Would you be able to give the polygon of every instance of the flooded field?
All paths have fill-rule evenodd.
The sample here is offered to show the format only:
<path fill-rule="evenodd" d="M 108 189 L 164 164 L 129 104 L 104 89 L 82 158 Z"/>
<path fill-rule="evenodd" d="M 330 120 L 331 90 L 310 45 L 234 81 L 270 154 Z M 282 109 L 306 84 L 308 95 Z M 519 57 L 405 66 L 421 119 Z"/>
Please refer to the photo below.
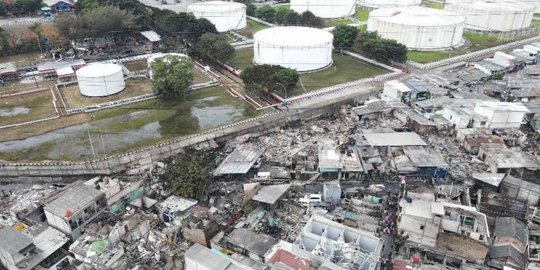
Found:
<path fill-rule="evenodd" d="M 81 124 L 60 129 L 40 135 L 20 140 L 0 142 L 0 159 L 9 160 L 77 160 L 116 153 L 130 149 L 141 147 L 178 136 L 196 133 L 211 128 L 256 116 L 257 112 L 246 104 L 231 96 L 221 88 L 215 87 L 191 92 L 187 101 L 181 102 L 161 102 L 157 100 L 152 100 L 107 110 L 99 111 L 90 115 L 91 121 Z"/>

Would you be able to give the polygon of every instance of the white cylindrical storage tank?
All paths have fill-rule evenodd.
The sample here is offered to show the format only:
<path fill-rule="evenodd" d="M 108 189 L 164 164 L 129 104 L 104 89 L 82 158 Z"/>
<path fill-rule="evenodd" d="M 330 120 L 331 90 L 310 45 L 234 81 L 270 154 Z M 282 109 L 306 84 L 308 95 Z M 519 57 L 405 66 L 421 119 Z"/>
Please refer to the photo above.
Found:
<path fill-rule="evenodd" d="M 534 12 L 536 13 L 540 13 L 540 1 L 538 0 L 522 0 L 522 2 L 523 2 L 534 5 L 535 6 L 535 10 Z"/>
<path fill-rule="evenodd" d="M 193 13 L 196 18 L 205 18 L 215 25 L 218 32 L 223 32 L 241 29 L 246 26 L 246 6 L 243 4 L 234 2 L 218 1 L 210 1 L 206 2 L 200 2 L 191 4 L 187 7 L 187 11 Z"/>
<path fill-rule="evenodd" d="M 152 73 L 151 66 L 153 62 L 157 59 L 162 58 L 166 56 L 175 56 L 184 57 L 188 57 L 187 55 L 179 53 L 159 53 L 161 54 L 154 55 L 147 59 L 148 71 L 150 78 L 152 78 Z"/>
<path fill-rule="evenodd" d="M 77 80 L 79 85 L 80 93 L 85 96 L 94 97 L 100 97 L 112 95 L 121 92 L 125 87 L 125 83 L 122 68 L 120 65 L 114 64 L 94 63 L 83 67 L 76 71 Z"/>
<path fill-rule="evenodd" d="M 455 13 L 437 9 L 433 9 L 424 7 L 416 6 L 412 7 L 382 8 L 370 12 L 368 22 L 367 31 L 375 31 L 384 38 L 393 39 L 413 50 L 438 50 L 445 49 L 460 45 L 463 41 L 462 37 L 465 20 L 464 16 Z"/>
<path fill-rule="evenodd" d="M 330 32 L 315 28 L 303 27 L 290 26 L 286 27 L 275 27 L 262 30 L 254 34 L 254 58 L 253 60 L 255 64 L 264 64 L 279 65 L 288 68 L 295 69 L 300 72 L 310 71 L 323 68 L 332 64 L 332 52 L 333 36 Z"/>
<path fill-rule="evenodd" d="M 353 15 L 356 11 L 356 0 L 290 0 L 290 9 L 298 13 L 302 13 L 306 11 L 310 11 L 315 15 L 322 18 L 337 18 L 342 17 L 349 16 Z"/>
<path fill-rule="evenodd" d="M 419 5 L 421 4 L 421 0 L 359 0 L 359 4 L 370 7 L 390 7 L 409 6 Z"/>
<path fill-rule="evenodd" d="M 511 31 L 526 28 L 530 26 L 532 21 L 535 8 L 533 5 L 521 2 L 508 0 L 476 0 L 472 1 L 462 0 L 451 0 L 446 3 L 445 10 L 457 13 L 466 16 L 465 28 L 484 31 Z"/>

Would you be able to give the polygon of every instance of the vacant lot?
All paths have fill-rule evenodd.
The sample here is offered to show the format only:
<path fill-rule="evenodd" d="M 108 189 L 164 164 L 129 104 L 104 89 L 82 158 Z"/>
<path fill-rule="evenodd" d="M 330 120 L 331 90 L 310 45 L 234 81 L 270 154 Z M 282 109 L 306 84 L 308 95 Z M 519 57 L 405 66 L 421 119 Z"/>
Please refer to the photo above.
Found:
<path fill-rule="evenodd" d="M 103 97 L 87 97 L 80 94 L 79 87 L 76 85 L 60 89 L 68 104 L 65 104 L 70 108 L 80 108 L 93 105 L 119 100 L 131 97 L 140 96 L 146 94 L 152 93 L 152 82 L 148 79 L 131 79 L 126 81 L 126 88 L 121 92 L 117 94 L 111 96 Z"/>
<path fill-rule="evenodd" d="M 0 126 L 26 122 L 55 116 L 56 114 L 52 100 L 51 92 L 48 90 L 40 92 L 5 98 L 0 98 Z"/>

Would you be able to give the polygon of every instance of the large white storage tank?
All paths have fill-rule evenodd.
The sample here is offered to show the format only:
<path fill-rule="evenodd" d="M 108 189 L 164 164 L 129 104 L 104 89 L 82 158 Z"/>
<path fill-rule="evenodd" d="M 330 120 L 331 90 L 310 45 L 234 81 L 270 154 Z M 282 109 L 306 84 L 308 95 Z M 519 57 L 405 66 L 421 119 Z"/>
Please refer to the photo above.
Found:
<path fill-rule="evenodd" d="M 310 71 L 323 68 L 332 64 L 332 53 L 333 35 L 327 31 L 319 29 L 306 27 L 286 26 L 288 27 L 275 27 L 262 30 L 254 34 L 254 58 L 253 60 L 255 64 L 264 64 L 279 65 L 288 68 L 295 69 L 300 72 Z"/>
<path fill-rule="evenodd" d="M 202 2 L 194 3 L 188 6 L 187 11 L 193 13 L 196 18 L 205 18 L 215 25 L 218 32 L 223 32 L 241 29 L 246 26 L 246 6 L 243 4 L 234 2 L 218 1 L 210 1 L 206 2 Z"/>
<path fill-rule="evenodd" d="M 511 31 L 530 27 L 533 17 L 535 6 L 530 4 L 511 0 L 450 0 L 446 2 L 445 9 L 446 10 L 466 16 L 465 28 L 484 31 Z"/>
<path fill-rule="evenodd" d="M 390 7 L 409 6 L 421 5 L 421 0 L 359 0 L 358 4 L 370 7 Z"/>
<path fill-rule="evenodd" d="M 125 83 L 122 68 L 120 65 L 112 64 L 97 63 L 88 65 L 76 71 L 77 80 L 79 85 L 80 93 L 85 96 L 94 97 L 100 97 L 112 95 L 121 92 L 125 87 Z"/>
<path fill-rule="evenodd" d="M 528 3 L 534 5 L 535 7 L 535 13 L 540 13 L 540 1 L 538 0 L 522 0 L 522 2 Z"/>
<path fill-rule="evenodd" d="M 368 22 L 367 31 L 375 31 L 384 38 L 393 39 L 413 50 L 439 50 L 453 47 L 461 44 L 465 20 L 465 16 L 442 10 L 415 6 L 413 7 L 381 8 L 370 12 Z"/>
<path fill-rule="evenodd" d="M 298 13 L 302 13 L 306 11 L 310 11 L 315 15 L 322 18 L 337 18 L 342 17 L 349 16 L 354 14 L 356 10 L 356 0 L 290 0 L 290 8 Z"/>

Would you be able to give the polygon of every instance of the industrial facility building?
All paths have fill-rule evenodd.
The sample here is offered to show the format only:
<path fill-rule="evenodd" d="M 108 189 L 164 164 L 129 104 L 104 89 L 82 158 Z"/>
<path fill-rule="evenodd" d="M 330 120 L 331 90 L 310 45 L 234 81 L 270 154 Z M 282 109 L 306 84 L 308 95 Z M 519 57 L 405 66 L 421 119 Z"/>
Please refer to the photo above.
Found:
<path fill-rule="evenodd" d="M 332 64 L 333 35 L 326 31 L 314 28 L 290 26 L 288 27 L 274 27 L 259 31 L 254 36 L 254 57 L 253 62 L 256 64 L 262 64 L 279 65 L 288 68 L 296 69 L 298 72 L 312 71 L 324 68 Z"/>
<path fill-rule="evenodd" d="M 507 0 L 459 0 L 446 1 L 445 10 L 460 14 L 466 16 L 465 28 L 470 29 L 484 31 L 510 31 L 517 30 L 529 27 L 531 24 L 535 8 L 535 6 L 527 3 Z"/>
<path fill-rule="evenodd" d="M 218 32 L 223 32 L 241 29 L 246 26 L 246 6 L 240 3 L 221 1 L 210 1 L 206 2 L 197 2 L 188 6 L 187 11 L 193 13 L 196 18 L 205 18 L 215 25 Z"/>
<path fill-rule="evenodd" d="M 359 4 L 369 7 L 378 7 L 376 8 L 383 7 L 390 7 L 407 6 L 421 5 L 421 0 L 359 0 Z"/>
<path fill-rule="evenodd" d="M 77 78 L 81 95 L 91 97 L 100 97 L 113 95 L 118 93 L 125 89 L 125 84 L 123 71 L 121 66 L 116 64 L 111 64 L 97 63 L 95 64 L 88 65 L 76 71 Z"/>
<path fill-rule="evenodd" d="M 356 9 L 356 0 L 290 0 L 290 8 L 298 13 L 302 13 L 306 11 L 310 11 L 315 15 L 322 18 L 337 18 L 341 17 L 350 16 L 354 14 Z"/>
<path fill-rule="evenodd" d="M 369 15 L 367 31 L 375 31 L 384 38 L 393 39 L 413 50 L 439 50 L 459 46 L 463 41 L 462 37 L 465 21 L 465 17 L 456 13 L 441 10 L 422 7 L 400 7 L 396 8 L 383 8 L 372 11 Z"/>

